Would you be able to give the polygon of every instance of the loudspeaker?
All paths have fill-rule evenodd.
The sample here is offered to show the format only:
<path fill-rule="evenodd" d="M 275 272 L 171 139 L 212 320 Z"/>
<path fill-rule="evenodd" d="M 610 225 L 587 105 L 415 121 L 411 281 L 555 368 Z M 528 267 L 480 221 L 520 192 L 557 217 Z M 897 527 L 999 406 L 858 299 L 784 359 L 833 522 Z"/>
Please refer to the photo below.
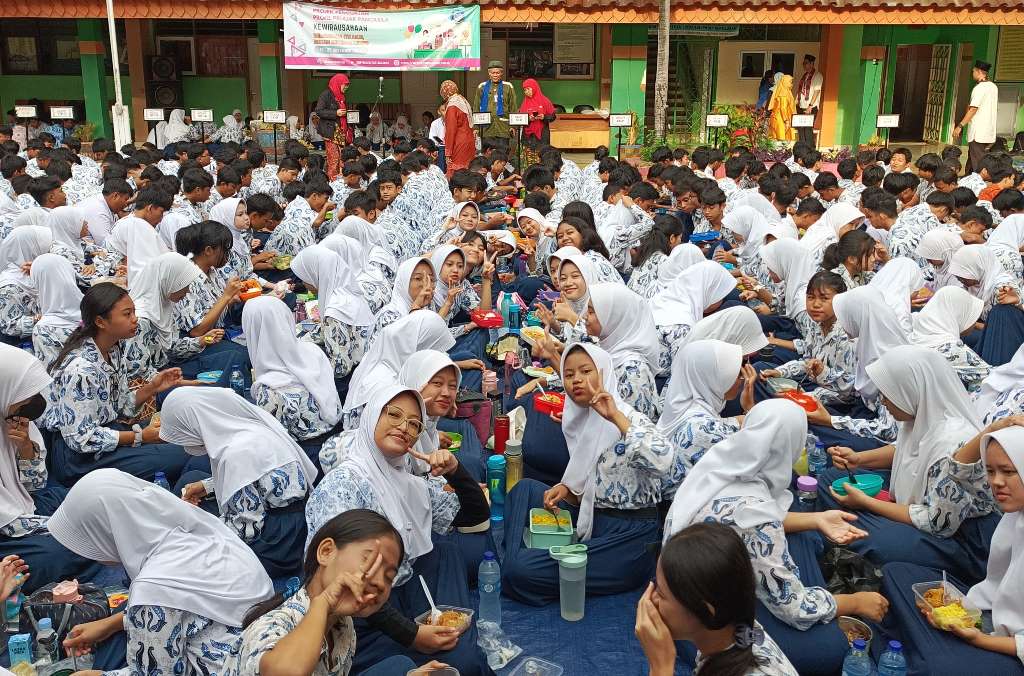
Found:
<path fill-rule="evenodd" d="M 149 57 L 147 71 L 148 75 L 147 79 L 154 82 L 175 81 L 180 81 L 180 70 L 176 59 L 171 56 L 158 55 Z"/>
<path fill-rule="evenodd" d="M 173 81 L 166 81 L 162 82 L 151 82 L 147 83 L 147 100 L 151 107 L 174 108 L 182 108 L 184 100 L 182 83 Z"/>

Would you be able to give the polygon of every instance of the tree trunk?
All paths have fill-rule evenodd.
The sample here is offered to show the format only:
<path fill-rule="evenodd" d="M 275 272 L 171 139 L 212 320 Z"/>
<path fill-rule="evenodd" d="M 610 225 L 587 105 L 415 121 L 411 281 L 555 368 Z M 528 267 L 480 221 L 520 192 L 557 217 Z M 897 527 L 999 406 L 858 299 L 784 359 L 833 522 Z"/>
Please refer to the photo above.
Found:
<path fill-rule="evenodd" d="M 659 140 L 664 140 L 666 136 L 666 122 L 668 99 L 668 67 L 669 61 L 671 0 L 661 0 L 660 5 L 658 33 L 654 106 L 655 134 Z"/>

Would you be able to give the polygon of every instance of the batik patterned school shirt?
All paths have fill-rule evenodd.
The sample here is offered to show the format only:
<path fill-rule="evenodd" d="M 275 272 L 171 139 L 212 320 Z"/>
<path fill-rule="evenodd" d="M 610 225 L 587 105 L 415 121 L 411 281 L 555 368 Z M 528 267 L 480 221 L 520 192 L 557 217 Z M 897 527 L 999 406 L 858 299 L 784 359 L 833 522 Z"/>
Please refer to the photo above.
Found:
<path fill-rule="evenodd" d="M 837 200 L 837 203 L 846 203 L 855 206 L 859 206 L 861 196 L 866 188 L 862 183 L 853 183 L 853 184 L 843 188 L 843 192 Z"/>
<path fill-rule="evenodd" d="M 349 375 L 363 358 L 370 340 L 372 327 L 368 325 L 359 327 L 349 325 L 332 317 L 327 317 L 303 339 L 322 346 L 334 368 L 334 377 L 338 380 Z"/>
<path fill-rule="evenodd" d="M 420 250 L 421 242 L 420 238 L 401 212 L 390 205 L 380 214 L 373 225 L 384 233 L 387 243 L 385 247 L 397 260 L 401 261 L 416 254 Z"/>
<path fill-rule="evenodd" d="M 693 327 L 686 324 L 673 324 L 669 325 L 657 326 L 659 343 L 658 376 L 667 377 L 671 375 L 672 365 L 675 356 Z"/>
<path fill-rule="evenodd" d="M 156 375 L 157 371 L 166 368 L 169 364 L 188 360 L 199 354 L 204 348 L 202 338 L 185 336 L 175 338 L 169 347 L 165 350 L 160 342 L 158 330 L 149 318 L 139 317 L 136 335 L 122 342 L 121 350 L 129 372 L 129 379 L 141 378 L 149 381 Z"/>
<path fill-rule="evenodd" d="M 1018 280 L 1014 279 L 1006 283 L 1001 285 L 994 290 L 989 298 L 983 299 L 985 303 L 983 310 L 980 316 L 980 321 L 984 322 L 992 308 L 999 304 L 998 299 L 999 293 L 1001 288 L 1007 288 L 1021 297 L 1021 285 Z"/>
<path fill-rule="evenodd" d="M 803 351 L 799 353 L 803 359 L 793 360 L 782 365 L 777 369 L 783 377 L 801 381 L 808 377 L 805 360 L 813 358 L 821 361 L 824 366 L 822 373 L 814 380 L 819 386 L 809 393 L 823 404 L 847 403 L 853 401 L 855 395 L 854 378 L 856 371 L 856 355 L 854 342 L 836 321 L 834 323 L 828 334 L 824 335 L 817 324 L 815 330 L 805 333 L 802 343 Z"/>
<path fill-rule="evenodd" d="M 61 189 L 65 193 L 67 206 L 75 206 L 90 198 L 102 193 L 102 187 L 98 185 L 93 181 L 80 178 L 74 176 L 62 184 Z"/>
<path fill-rule="evenodd" d="M 120 344 L 115 344 L 108 353 L 109 361 L 105 360 L 92 339 L 86 339 L 80 346 L 69 353 L 59 370 L 53 373 L 54 380 L 48 391 L 49 404 L 43 418 L 45 427 L 60 433 L 69 448 L 78 453 L 104 454 L 114 451 L 119 446 L 119 432 L 106 426 L 122 417 L 129 417 L 136 413 L 135 394 L 129 387 L 129 370 Z"/>
<path fill-rule="evenodd" d="M 657 421 L 661 411 L 661 400 L 658 394 L 653 372 L 646 361 L 639 359 L 627 359 L 622 364 L 615 367 L 620 398 L 637 412 L 650 420 Z"/>
<path fill-rule="evenodd" d="M 264 193 L 273 199 L 279 204 L 284 205 L 285 201 L 282 194 L 283 184 L 277 176 L 276 169 L 271 173 L 260 173 L 258 176 L 256 170 L 252 171 L 252 177 L 250 185 L 250 190 L 252 194 Z"/>
<path fill-rule="evenodd" d="M 978 196 L 986 186 L 985 182 L 978 173 L 973 173 L 961 178 L 958 182 L 958 187 L 965 187 L 971 189 Z"/>
<path fill-rule="evenodd" d="M 176 160 L 170 159 L 158 160 L 156 167 L 164 174 L 177 177 L 181 167 L 180 163 Z"/>
<path fill-rule="evenodd" d="M 875 275 L 875 271 L 865 271 L 860 273 L 855 276 L 851 274 L 844 264 L 842 264 L 831 270 L 831 272 L 841 277 L 846 285 L 847 290 L 868 284 Z"/>
<path fill-rule="evenodd" d="M 383 275 L 364 271 L 358 275 L 357 279 L 360 285 L 364 299 L 366 300 L 372 313 L 376 314 L 389 302 L 392 290 L 391 286 Z"/>
<path fill-rule="evenodd" d="M 816 624 L 831 622 L 836 616 L 837 606 L 834 596 L 824 588 L 804 586 L 799 577 L 799 568 L 790 555 L 782 522 L 774 521 L 751 528 L 742 528 L 736 525 L 734 515 L 740 507 L 755 507 L 765 501 L 751 496 L 717 497 L 698 512 L 692 523 L 715 522 L 729 526 L 735 530 L 746 546 L 755 574 L 757 597 L 776 618 L 799 630 L 806 630 Z M 666 524 L 666 532 L 670 532 L 670 524 Z"/>
<path fill-rule="evenodd" d="M 928 231 L 941 228 L 952 229 L 952 227 L 941 223 L 932 213 L 928 204 L 920 204 L 902 211 L 890 231 L 888 246 L 890 257 L 907 257 L 916 261 L 920 267 L 926 266 L 927 262 L 915 252 L 922 238 Z M 958 226 L 954 231 L 959 232 Z"/>
<path fill-rule="evenodd" d="M 855 435 L 868 438 L 872 437 L 886 443 L 894 443 L 898 433 L 898 423 L 882 404 L 880 394 L 870 399 L 861 398 L 864 405 L 877 416 L 872 419 L 853 418 L 849 416 L 831 416 L 831 423 L 834 428 L 851 432 Z"/>
<path fill-rule="evenodd" d="M 287 255 L 296 256 L 302 249 L 317 244 L 313 224 L 318 215 L 309 205 L 305 198 L 298 196 L 286 207 L 284 218 L 269 237 L 265 249 L 274 251 L 283 256 Z"/>
<path fill-rule="evenodd" d="M 765 631 L 763 642 L 752 646 L 752 651 L 757 664 L 746 670 L 743 676 L 798 676 L 798 673 L 776 642 Z M 698 650 L 696 657 L 694 676 L 715 676 L 709 672 L 702 671 L 707 659 Z M 763 632 L 763 627 L 755 620 L 755 627 Z"/>
<path fill-rule="evenodd" d="M 630 247 L 636 244 L 653 229 L 653 219 L 645 212 L 634 204 L 629 207 L 629 212 L 632 219 L 631 223 L 615 223 L 613 235 L 611 241 L 607 243 L 610 258 L 606 261 L 611 263 L 612 268 L 625 273 L 632 269 L 629 251 Z M 599 230 L 607 228 L 607 221 L 616 219 L 621 212 L 616 213 L 618 205 L 602 201 L 594 211 L 594 216 Z"/>
<path fill-rule="evenodd" d="M 964 438 L 949 444 L 949 451 L 929 466 L 926 477 L 925 490 L 920 503 L 909 504 L 909 513 L 912 524 L 920 530 L 940 538 L 949 538 L 954 536 L 964 521 L 997 512 L 997 506 L 988 483 L 984 463 L 980 460 L 974 463 L 959 463 L 951 455 L 970 439 Z"/>
<path fill-rule="evenodd" d="M 124 626 L 127 633 L 127 647 L 128 667 L 103 672 L 103 676 L 150 676 L 178 674 L 202 674 L 206 676 L 223 676 L 230 657 L 238 652 L 241 641 L 242 628 L 228 626 L 194 613 L 162 606 L 134 605 L 125 610 Z"/>
<path fill-rule="evenodd" d="M 260 672 L 260 662 L 264 655 L 272 651 L 283 638 L 295 630 L 308 614 L 311 601 L 306 589 L 302 587 L 294 596 L 286 600 L 279 606 L 256 619 L 243 633 L 239 652 L 228 660 L 225 676 L 252 676 Z M 310 676 L 347 676 L 351 669 L 356 646 L 356 636 L 352 620 L 348 617 L 342 617 L 331 623 L 328 639 L 322 643 L 320 657 Z"/>
<path fill-rule="evenodd" d="M 36 322 L 35 317 L 40 314 L 37 293 L 19 284 L 7 284 L 0 287 L 0 334 L 22 338 L 30 337 Z"/>
<path fill-rule="evenodd" d="M 579 189 L 582 185 L 583 176 L 582 171 L 573 161 L 563 158 L 560 173 L 555 186 L 556 192 L 563 195 L 565 201 L 563 205 L 575 200 L 579 197 Z"/>
<path fill-rule="evenodd" d="M 0 193 L 1 193 L 9 197 L 12 201 L 16 199 L 16 195 L 11 184 L 9 180 L 1 176 L 0 177 Z"/>
<path fill-rule="evenodd" d="M 739 186 L 734 179 L 728 177 L 724 177 L 717 180 L 718 187 L 722 190 L 725 195 L 727 200 L 739 190 Z"/>
<path fill-rule="evenodd" d="M 253 383 L 252 394 L 254 402 L 276 418 L 291 436 L 301 441 L 320 436 L 330 431 L 332 427 L 322 419 L 318 404 L 309 391 L 300 385 L 272 388 L 263 383 Z"/>
<path fill-rule="evenodd" d="M 344 462 L 327 474 L 310 496 L 305 511 L 310 536 L 331 519 L 339 514 L 355 509 L 369 509 L 383 516 L 385 512 L 372 485 L 361 472 L 350 463 Z M 430 477 L 425 479 L 431 511 L 433 533 L 448 534 L 461 507 L 456 493 L 444 491 L 448 483 L 441 477 Z M 394 581 L 394 586 L 400 586 L 411 578 L 413 561 L 404 556 Z"/>
<path fill-rule="evenodd" d="M 1019 283 L 1024 279 L 1024 261 L 1019 251 L 1015 251 L 1008 247 L 1000 246 L 990 248 L 992 252 L 998 260 L 1004 269 L 1009 274 Z"/>
<path fill-rule="evenodd" d="M 998 420 L 1015 415 L 1024 415 L 1024 383 L 1020 387 L 1012 388 L 1001 393 L 985 413 L 981 425 L 986 426 Z"/>
<path fill-rule="evenodd" d="M 310 488 L 299 462 L 290 462 L 265 474 L 256 481 L 245 486 L 232 495 L 225 506 L 221 508 L 220 519 L 246 543 L 251 543 L 257 540 L 262 532 L 268 512 L 304 500 Z M 202 481 L 209 495 L 214 495 L 213 478 Z"/>
<path fill-rule="evenodd" d="M 481 300 L 476 291 L 467 279 L 463 279 L 460 283 L 461 289 L 447 315 L 442 315 L 442 317 L 448 324 L 461 312 L 469 313 L 479 307 Z M 469 325 L 458 325 L 456 326 L 449 326 L 450 333 L 456 339 L 464 335 L 468 332 Z M 435 306 L 434 310 L 440 312 L 440 306 Z"/>
<path fill-rule="evenodd" d="M 983 380 L 989 375 L 990 367 L 978 354 L 959 340 L 944 343 L 935 348 L 952 366 L 969 394 L 973 394 L 980 391 Z"/>
<path fill-rule="evenodd" d="M 16 197 L 15 202 L 16 206 L 22 211 L 39 207 L 41 206 L 28 192 L 20 194 Z"/>
<path fill-rule="evenodd" d="M 185 297 L 174 306 L 174 316 L 176 325 L 182 333 L 187 334 L 200 324 L 216 303 L 223 291 L 211 270 L 210 274 L 202 275 L 191 284 Z M 213 328 L 223 328 L 223 314 L 217 318 Z"/>
<path fill-rule="evenodd" d="M 626 287 L 649 301 L 659 291 L 658 274 L 661 264 L 669 258 L 662 251 L 656 251 L 638 267 L 633 270 Z"/>
<path fill-rule="evenodd" d="M 32 158 L 27 160 L 27 163 L 25 173 L 34 178 L 40 178 L 45 176 L 45 170 L 39 168 L 37 158 Z"/>
<path fill-rule="evenodd" d="M 194 203 L 190 201 L 182 195 L 175 196 L 171 211 L 171 213 L 180 215 L 188 220 L 191 225 L 203 221 L 208 220 L 209 215 L 206 209 L 205 203 Z"/>
<path fill-rule="evenodd" d="M 70 335 L 74 330 L 73 326 L 48 324 L 36 324 L 32 331 L 32 349 L 36 357 L 47 367 L 55 360 Z"/>
<path fill-rule="evenodd" d="M 688 473 L 710 448 L 726 438 L 739 431 L 740 427 L 735 419 L 715 416 L 695 406 L 684 413 L 677 424 L 667 436 L 669 443 L 677 450 L 678 456 L 677 461 L 683 465 L 683 472 Z M 670 493 L 674 495 L 674 488 Z"/>
<path fill-rule="evenodd" d="M 584 256 L 592 262 L 595 271 L 597 283 L 611 283 L 624 284 L 622 276 L 615 268 L 609 260 L 599 253 L 593 250 L 584 252 Z"/>

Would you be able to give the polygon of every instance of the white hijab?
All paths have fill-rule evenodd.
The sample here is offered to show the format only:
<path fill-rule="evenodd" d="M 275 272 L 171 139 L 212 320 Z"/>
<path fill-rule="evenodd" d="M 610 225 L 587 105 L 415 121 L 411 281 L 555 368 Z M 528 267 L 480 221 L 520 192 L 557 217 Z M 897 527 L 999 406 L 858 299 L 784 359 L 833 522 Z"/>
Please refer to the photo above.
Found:
<path fill-rule="evenodd" d="M 913 330 L 909 337 L 912 344 L 936 349 L 944 345 L 961 343 L 961 333 L 974 326 L 984 307 L 984 302 L 958 287 L 943 287 L 937 291 L 920 312 L 913 315 Z"/>
<path fill-rule="evenodd" d="M 130 291 L 136 282 L 139 275 L 149 262 L 163 254 L 174 250 L 173 245 L 168 246 L 154 227 L 148 222 L 136 216 L 127 216 L 116 223 L 111 233 L 111 237 L 123 243 L 128 267 L 128 285 Z M 164 218 L 173 217 L 176 222 L 180 217 L 176 214 L 168 214 Z"/>
<path fill-rule="evenodd" d="M 163 441 L 183 446 L 190 455 L 208 455 L 210 459 L 217 502 L 224 511 L 236 493 L 274 470 L 294 462 L 298 462 L 310 491 L 317 476 L 317 469 L 302 449 L 290 436 L 277 419 L 261 408 L 249 402 L 229 389 L 216 387 L 179 387 L 170 392 L 161 409 L 160 437 Z"/>
<path fill-rule="evenodd" d="M 375 226 L 368 221 L 358 216 L 350 215 L 340 221 L 339 225 L 334 234 L 345 235 L 358 241 L 361 245 L 366 256 L 366 261 L 378 263 L 393 271 L 399 267 L 399 263 L 389 247 L 384 230 Z"/>
<path fill-rule="evenodd" d="M 650 300 L 650 307 L 656 326 L 684 325 L 692 327 L 703 317 L 707 308 L 715 303 L 722 301 L 736 286 L 736 280 L 719 263 L 705 260 L 692 265 L 682 272 Z"/>
<path fill-rule="evenodd" d="M 77 261 L 84 261 L 85 256 L 81 236 L 82 225 L 84 220 L 76 208 L 69 206 L 60 206 L 47 213 L 46 224 L 51 231 L 54 241 L 65 244 Z"/>
<path fill-rule="evenodd" d="M 779 276 L 784 284 L 784 300 L 787 317 L 794 320 L 806 309 L 806 296 L 808 282 L 818 268 L 811 255 L 796 240 L 788 239 L 778 239 L 760 248 L 761 258 L 768 270 Z"/>
<path fill-rule="evenodd" d="M 596 486 L 596 465 L 601 455 L 621 440 L 621 434 L 616 426 L 588 407 L 580 407 L 567 395 L 562 420 L 562 430 L 570 457 L 561 481 L 566 486 L 577 496 L 581 498 L 576 532 L 580 540 L 586 542 L 591 538 Z M 629 410 L 629 406 L 622 401 L 618 393 L 618 385 L 612 355 L 599 347 L 585 343 L 578 343 L 570 346 L 563 352 L 560 371 L 564 374 L 566 358 L 576 349 L 582 349 L 589 355 L 603 377 L 602 384 L 620 410 Z"/>
<path fill-rule="evenodd" d="M 659 430 L 667 436 L 672 434 L 684 415 L 694 409 L 698 409 L 718 419 L 725 404 L 725 394 L 734 385 L 740 372 L 743 355 L 740 346 L 717 340 L 700 340 L 683 345 L 672 364 L 672 373 L 664 393 L 665 407 L 657 424 Z"/>
<path fill-rule="evenodd" d="M 116 469 L 106 468 L 94 470 L 78 481 L 48 522 L 48 529 L 55 539 L 76 554 L 95 561 L 121 563 L 131 581 L 127 606 L 154 605 L 192 612 L 230 627 L 240 627 L 245 615 L 253 605 L 274 595 L 272 583 L 253 551 L 218 518 L 185 502 L 165 489 Z"/>
<path fill-rule="evenodd" d="M 886 303 L 878 289 L 867 286 L 861 286 L 837 295 L 833 300 L 833 309 L 840 326 L 850 338 L 856 339 L 855 352 L 857 367 L 854 386 L 864 400 L 869 402 L 877 393 L 877 389 L 865 368 L 887 352 L 899 346 L 907 345 L 909 341 L 896 315 Z"/>
<path fill-rule="evenodd" d="M 461 382 L 461 371 L 446 353 L 436 350 L 429 349 L 416 352 L 405 362 L 398 374 L 398 381 L 400 385 L 421 391 L 437 373 L 447 368 L 453 368 L 456 375 L 456 388 Z M 422 453 L 427 454 L 431 453 L 439 448 L 440 440 L 438 430 L 438 417 L 429 416 L 424 419 L 424 430 L 418 439 L 415 447 Z"/>
<path fill-rule="evenodd" d="M 1008 363 L 993 368 L 982 383 L 981 389 L 975 399 L 975 408 L 979 416 L 984 417 L 1000 396 L 1006 392 L 1024 386 L 1024 344 L 1022 344 Z"/>
<path fill-rule="evenodd" d="M 846 202 L 838 202 L 829 208 L 819 220 L 807 230 L 800 242 L 803 247 L 811 254 L 813 260 L 820 261 L 826 248 L 831 244 L 838 241 L 841 228 L 855 220 L 864 220 L 864 214 L 855 206 Z"/>
<path fill-rule="evenodd" d="M 20 267 L 25 263 L 32 262 L 39 256 L 50 251 L 54 239 L 49 228 L 38 226 L 23 226 L 13 229 L 0 243 L 0 286 L 15 284 L 29 291 L 35 290 L 35 285 L 30 275 L 23 272 Z"/>
<path fill-rule="evenodd" d="M 769 399 L 756 404 L 745 417 L 742 429 L 711 447 L 691 470 L 675 494 L 665 525 L 665 539 L 692 524 L 700 512 L 715 499 L 730 497 L 754 497 L 758 502 L 738 508 L 734 513 L 735 527 L 748 529 L 772 522 L 782 522 L 793 500 L 792 494 L 788 489 L 791 480 L 793 464 L 798 460 L 806 442 L 807 418 L 801 408 L 792 402 L 782 399 Z"/>
<path fill-rule="evenodd" d="M 570 300 L 562 294 L 562 299 L 567 303 L 575 314 L 581 317 L 585 315 L 590 298 L 590 289 L 598 283 L 598 274 L 592 261 L 582 253 L 572 253 L 560 258 L 558 273 L 560 276 L 561 266 L 568 262 L 573 264 L 580 272 L 586 287 L 584 294 L 576 300 Z M 566 252 L 574 247 L 564 247 L 558 252 Z"/>
<path fill-rule="evenodd" d="M 552 260 L 558 260 L 560 265 L 561 261 L 571 256 L 582 256 L 583 252 L 576 247 L 572 246 L 558 248 L 550 254 L 546 262 L 547 269 L 549 276 L 553 279 L 558 273 L 558 269 L 552 265 Z"/>
<path fill-rule="evenodd" d="M 915 292 L 924 287 L 924 279 L 919 266 L 914 260 L 904 257 L 897 257 L 889 261 L 877 272 L 868 285 L 878 289 L 886 303 L 893 310 L 905 332 L 909 334 L 913 329 L 914 323 L 912 317 L 911 295 Z"/>
<path fill-rule="evenodd" d="M 431 264 L 434 269 L 435 277 L 434 303 L 440 308 L 446 302 L 449 289 L 448 283 L 441 278 L 441 274 L 443 266 L 446 260 L 451 254 L 456 253 L 463 259 L 464 265 L 464 274 L 468 274 L 468 269 L 469 263 L 464 251 L 455 245 L 446 244 L 440 246 L 434 250 L 430 257 Z"/>
<path fill-rule="evenodd" d="M 769 344 L 756 313 L 747 306 L 736 306 L 721 310 L 698 321 L 686 338 L 683 345 L 700 340 L 718 340 L 739 346 L 743 355 L 750 355 L 758 352 Z"/>
<path fill-rule="evenodd" d="M 385 516 L 402 536 L 406 555 L 410 561 L 432 551 L 432 510 L 425 479 L 408 473 L 405 455 L 395 458 L 386 457 L 379 449 L 374 439 L 374 432 L 384 407 L 402 392 L 411 392 L 415 397 L 423 420 L 427 416 L 419 392 L 392 382 L 375 389 L 368 401 L 348 457 L 343 463 L 364 477 L 378 499 Z"/>
<path fill-rule="evenodd" d="M 614 363 L 618 367 L 633 359 L 644 361 L 654 370 L 658 370 L 660 350 L 657 329 L 650 309 L 643 298 L 623 285 L 612 283 L 601 283 L 589 287 L 590 303 L 601 326 L 599 338 L 600 346 L 609 353 Z"/>
<path fill-rule="evenodd" d="M 235 219 L 238 204 L 242 202 L 241 198 L 234 197 L 222 199 L 210 211 L 210 219 L 224 225 L 231 232 L 233 240 L 232 250 L 244 258 L 249 258 L 251 251 L 250 247 L 243 237 L 243 232 L 235 228 Z M 233 120 L 233 116 L 226 116 Z"/>
<path fill-rule="evenodd" d="M 660 265 L 658 271 L 658 282 L 659 288 L 663 288 L 683 272 L 693 266 L 708 260 L 697 246 L 687 242 L 678 245 L 672 249 L 667 258 Z"/>
<path fill-rule="evenodd" d="M 203 276 L 202 270 L 190 260 L 177 253 L 169 252 L 152 259 L 139 274 L 130 294 L 135 304 L 136 316 L 149 320 L 157 330 L 159 343 L 164 350 L 169 349 L 179 334 L 173 315 L 174 304 L 168 297 L 172 294 L 187 288 L 195 281 Z"/>
<path fill-rule="evenodd" d="M 368 326 L 372 324 L 374 316 L 364 296 L 356 274 L 344 258 L 333 251 L 321 245 L 313 245 L 302 250 L 292 259 L 291 266 L 293 273 L 305 282 L 316 287 L 322 316 L 329 317 L 349 326 Z"/>
<path fill-rule="evenodd" d="M 189 125 L 184 122 L 185 116 L 185 111 L 181 109 L 174 109 L 170 114 L 164 132 L 164 142 L 166 143 L 169 138 L 177 141 L 185 137 L 189 134 L 190 129 Z"/>
<path fill-rule="evenodd" d="M 178 213 L 166 212 L 157 227 L 156 232 L 169 251 L 176 251 L 176 246 L 175 241 L 177 233 L 182 229 L 191 225 L 190 221 L 185 215 Z M 234 230 L 233 225 L 229 228 Z"/>
<path fill-rule="evenodd" d="M 455 341 L 444 320 L 434 311 L 424 309 L 412 313 L 387 326 L 375 339 L 364 357 L 353 372 L 343 410 L 352 410 L 369 402 L 374 392 L 383 387 L 394 384 L 403 365 L 416 352 L 426 349 L 434 349 L 446 352 L 454 346 Z"/>
<path fill-rule="evenodd" d="M 962 238 L 956 233 L 942 229 L 935 229 L 927 232 L 923 235 L 916 249 L 916 253 L 919 257 L 932 260 L 940 260 L 944 263 L 938 267 L 932 266 L 935 273 L 935 290 L 950 285 L 959 285 L 959 283 L 950 272 L 950 263 L 955 252 L 964 246 Z"/>
<path fill-rule="evenodd" d="M 1024 629 L 1024 606 L 1020 591 L 1020 584 L 1024 576 L 1024 516 L 1019 512 L 1004 513 L 993 534 L 990 544 L 986 578 L 968 591 L 967 599 L 981 610 L 991 610 L 994 633 L 1001 636 L 1014 636 Z M 1019 472 L 1024 468 L 1024 427 L 1010 426 L 985 435 L 981 441 L 981 460 L 986 461 L 989 443 L 994 440 L 1000 444 Z"/>
<path fill-rule="evenodd" d="M 242 325 L 254 371 L 254 385 L 259 382 L 274 390 L 297 385 L 309 391 L 318 406 L 322 420 L 333 427 L 341 417 L 341 403 L 333 377 L 334 370 L 328 358 L 318 346 L 310 342 L 298 340 L 295 331 L 294 316 L 283 301 L 269 296 L 262 296 L 245 302 L 241 319 Z"/>
<path fill-rule="evenodd" d="M 525 217 L 533 220 L 541 227 L 537 237 L 552 236 L 556 228 L 537 210 L 533 208 L 526 208 L 519 211 L 517 217 L 517 226 L 520 219 Z"/>
<path fill-rule="evenodd" d="M 1012 254 L 1019 256 L 1021 246 L 1024 246 L 1024 214 L 1012 214 L 1004 219 L 999 225 L 992 230 L 986 243 L 988 247 L 1006 249 Z"/>
<path fill-rule="evenodd" d="M 38 293 L 38 300 L 41 317 L 36 326 L 51 326 L 74 329 L 81 323 L 80 305 L 83 295 L 77 285 L 75 272 L 71 262 L 57 254 L 47 253 L 37 257 L 32 266 L 31 276 Z"/>
<path fill-rule="evenodd" d="M 428 258 L 418 257 L 412 257 L 402 262 L 399 266 L 389 302 L 377 312 L 377 316 L 389 310 L 393 311 L 404 317 L 411 313 L 414 301 L 409 292 L 410 283 L 416 268 L 421 262 L 425 262 L 431 274 L 435 276 L 433 266 Z"/>
<path fill-rule="evenodd" d="M 891 489 L 894 499 L 901 504 L 919 503 L 924 498 L 928 468 L 942 457 L 949 455 L 981 430 L 980 421 L 962 384 L 950 363 L 936 351 L 921 346 L 903 345 L 887 351 L 866 367 L 867 373 L 884 396 L 903 412 L 913 416 L 912 420 L 900 423 L 892 469 Z"/>
<path fill-rule="evenodd" d="M 47 226 L 49 210 L 42 207 L 32 207 L 22 212 L 19 216 L 15 218 L 12 224 L 12 228 L 18 228 L 29 225 L 36 226 Z"/>
<path fill-rule="evenodd" d="M 738 252 L 743 261 L 749 261 L 757 252 L 763 243 L 763 234 L 768 226 L 768 222 L 763 215 L 748 205 L 742 205 L 733 209 L 723 217 L 723 227 L 743 238 L 743 243 Z M 760 233 L 760 238 L 755 237 Z"/>
<path fill-rule="evenodd" d="M 42 392 L 49 387 L 52 380 L 41 362 L 25 351 L 9 345 L 0 344 L 0 414 L 6 420 L 12 404 L 22 401 Z M 7 431 L 7 424 L 0 425 L 0 526 L 6 526 L 19 517 L 36 513 L 34 501 L 21 482 L 18 466 L 16 446 Z M 33 421 L 28 426 L 31 438 L 43 447 L 42 438 Z"/>
<path fill-rule="evenodd" d="M 968 289 L 969 292 L 987 303 L 993 299 L 998 288 L 1005 285 L 1013 284 L 1013 280 L 998 261 L 991 247 L 978 244 L 964 245 L 953 254 L 949 268 L 950 274 L 956 277 L 977 281 L 978 284 Z"/>

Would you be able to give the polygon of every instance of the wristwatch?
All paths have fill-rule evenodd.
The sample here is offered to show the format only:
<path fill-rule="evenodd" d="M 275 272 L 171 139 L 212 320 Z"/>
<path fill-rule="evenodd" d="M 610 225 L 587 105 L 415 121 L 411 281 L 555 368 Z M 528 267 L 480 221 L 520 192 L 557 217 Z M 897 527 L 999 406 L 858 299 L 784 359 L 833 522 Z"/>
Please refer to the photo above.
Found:
<path fill-rule="evenodd" d="M 132 426 L 132 430 L 134 433 L 134 439 L 131 447 L 140 447 L 143 443 L 143 434 L 141 426 L 137 424 Z"/>

